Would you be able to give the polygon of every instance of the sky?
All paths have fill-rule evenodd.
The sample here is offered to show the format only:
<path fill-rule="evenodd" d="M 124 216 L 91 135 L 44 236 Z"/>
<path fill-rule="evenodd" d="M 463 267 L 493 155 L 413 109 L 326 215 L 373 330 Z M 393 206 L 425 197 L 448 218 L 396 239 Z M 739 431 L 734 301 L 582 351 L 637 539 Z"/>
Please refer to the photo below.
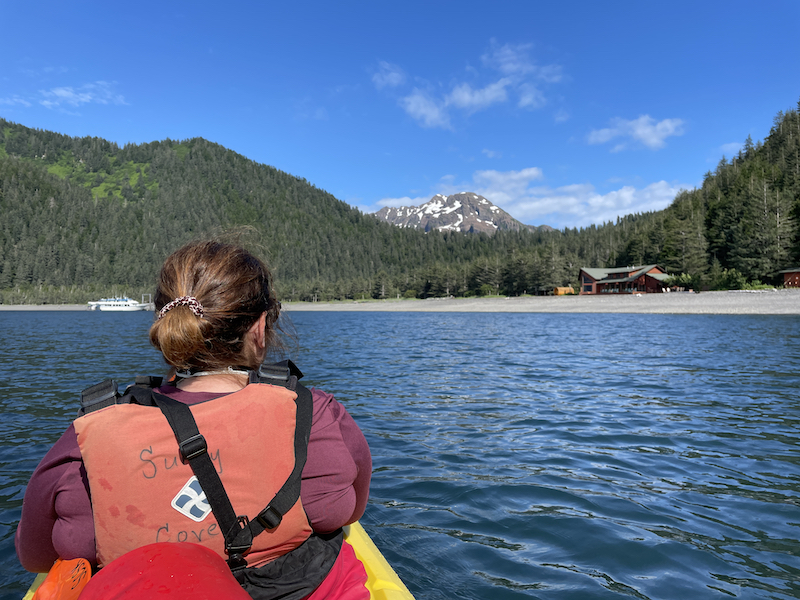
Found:
<path fill-rule="evenodd" d="M 681 189 L 697 188 L 723 157 L 734 156 L 749 135 L 755 142 L 766 137 L 779 110 L 796 109 L 800 98 L 800 0 L 615 1 L 506 1 L 304 2 L 135 2 L 2 0 L 3 43 L 0 65 L 0 117 L 26 126 L 79 137 L 94 136 L 121 144 L 201 137 L 305 180 L 367 213 L 385 206 L 420 205 L 437 193 L 478 192 L 525 224 L 580 228 L 667 207 Z"/>

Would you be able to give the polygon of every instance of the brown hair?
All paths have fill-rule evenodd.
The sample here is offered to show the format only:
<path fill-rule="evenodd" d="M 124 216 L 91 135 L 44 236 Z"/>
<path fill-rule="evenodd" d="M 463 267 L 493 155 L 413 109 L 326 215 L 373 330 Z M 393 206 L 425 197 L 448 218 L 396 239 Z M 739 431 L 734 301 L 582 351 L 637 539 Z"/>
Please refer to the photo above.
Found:
<path fill-rule="evenodd" d="M 271 275 L 264 263 L 246 250 L 236 245 L 214 241 L 201 241 L 187 244 L 168 257 L 160 272 L 154 299 L 156 320 L 150 329 L 150 341 L 163 355 L 166 362 L 179 370 L 207 370 L 236 366 L 256 368 L 262 359 L 244 345 L 246 332 L 266 312 L 265 343 L 268 350 L 280 344 L 276 324 L 280 311 L 280 304 L 273 293 Z M 204 316 L 198 317 L 187 305 L 178 305 L 170 309 L 159 319 L 160 309 L 175 299 L 185 296 L 195 297 L 202 306 Z"/>

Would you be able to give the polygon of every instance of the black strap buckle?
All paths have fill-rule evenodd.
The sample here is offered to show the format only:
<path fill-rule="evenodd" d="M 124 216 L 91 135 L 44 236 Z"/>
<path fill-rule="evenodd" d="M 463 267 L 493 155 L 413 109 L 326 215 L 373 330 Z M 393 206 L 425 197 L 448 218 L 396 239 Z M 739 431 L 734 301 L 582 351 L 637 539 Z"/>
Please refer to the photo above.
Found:
<path fill-rule="evenodd" d="M 179 448 L 182 462 L 185 464 L 195 458 L 207 452 L 207 444 L 205 438 L 199 433 L 181 442 Z"/>
<path fill-rule="evenodd" d="M 282 514 L 276 509 L 270 505 L 269 505 L 257 515 L 256 520 L 264 529 L 274 529 L 282 522 Z"/>
<path fill-rule="evenodd" d="M 135 376 L 135 385 L 146 386 L 144 387 L 153 388 L 160 387 L 163 382 L 163 377 L 155 376 Z"/>
<path fill-rule="evenodd" d="M 226 536 L 225 545 L 225 551 L 229 557 L 227 562 L 232 570 L 237 570 L 247 565 L 244 556 L 251 550 L 253 539 L 253 533 L 249 526 L 249 521 L 247 517 L 239 515 L 236 522 Z"/>
<path fill-rule="evenodd" d="M 236 554 L 230 554 L 229 557 L 226 561 L 232 573 L 235 573 L 247 567 L 247 562 L 242 554 L 234 553 Z"/>
<path fill-rule="evenodd" d="M 291 360 L 286 360 L 279 363 L 262 363 L 257 370 L 251 372 L 250 383 L 271 383 L 275 385 L 281 385 L 293 390 L 297 380 L 302 378 L 303 374 Z M 296 378 L 295 382 L 292 378 Z"/>
<path fill-rule="evenodd" d="M 258 378 L 262 380 L 275 380 L 283 383 L 288 382 L 291 376 L 291 372 L 288 366 L 280 365 L 272 365 L 262 364 L 257 371 Z"/>

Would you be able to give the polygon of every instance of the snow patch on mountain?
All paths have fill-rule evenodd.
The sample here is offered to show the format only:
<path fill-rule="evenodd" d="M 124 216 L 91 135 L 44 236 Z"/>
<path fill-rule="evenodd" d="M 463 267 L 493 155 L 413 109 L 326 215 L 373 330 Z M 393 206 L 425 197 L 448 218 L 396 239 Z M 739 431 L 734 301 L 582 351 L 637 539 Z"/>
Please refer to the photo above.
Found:
<path fill-rule="evenodd" d="M 536 230 L 541 228 L 523 224 L 482 196 L 471 192 L 461 192 L 448 196 L 436 194 L 424 205 L 413 207 L 386 207 L 373 214 L 379 219 L 392 223 L 397 226 L 419 228 L 427 231 L 434 230 L 468 232 L 481 232 L 491 234 L 498 230 L 518 230 L 525 229 Z M 547 225 L 542 228 L 550 229 Z"/>

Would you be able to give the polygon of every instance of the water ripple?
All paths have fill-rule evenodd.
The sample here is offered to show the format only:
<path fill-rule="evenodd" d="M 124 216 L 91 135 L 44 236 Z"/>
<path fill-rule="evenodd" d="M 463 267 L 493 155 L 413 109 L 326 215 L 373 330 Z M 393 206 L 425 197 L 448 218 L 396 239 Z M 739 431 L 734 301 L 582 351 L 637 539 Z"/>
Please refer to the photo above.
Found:
<path fill-rule="evenodd" d="M 306 382 L 333 392 L 356 418 L 372 447 L 374 470 L 370 501 L 363 523 L 419 599 L 616 598 L 800 598 L 800 438 L 800 321 L 795 317 L 508 314 L 297 313 L 293 317 L 302 345 L 295 359 L 307 375 Z M 0 434 L 0 556 L 12 590 L 21 590 L 26 578 L 14 561 L 12 538 L 26 479 L 38 460 L 75 415 L 76 391 L 108 374 L 126 382 L 136 374 L 160 370 L 158 358 L 146 344 L 147 317 L 126 315 L 27 313 L 10 318 L 0 312 Z"/>

